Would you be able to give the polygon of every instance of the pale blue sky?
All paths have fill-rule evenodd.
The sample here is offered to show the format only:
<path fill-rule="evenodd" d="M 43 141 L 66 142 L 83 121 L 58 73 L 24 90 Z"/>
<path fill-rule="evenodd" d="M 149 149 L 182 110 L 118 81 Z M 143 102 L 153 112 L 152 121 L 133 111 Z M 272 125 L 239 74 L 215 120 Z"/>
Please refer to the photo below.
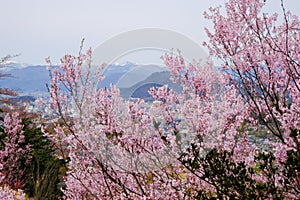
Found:
<path fill-rule="evenodd" d="M 77 53 L 78 51 L 80 42 L 83 37 L 86 39 L 85 46 L 95 48 L 101 43 L 115 35 L 138 28 L 151 27 L 163 28 L 173 30 L 186 35 L 200 44 L 206 39 L 203 28 L 210 25 L 203 17 L 202 13 L 211 6 L 222 4 L 225 0 L 84 0 L 53 0 L 49 1 L 43 0 L 0 0 L 1 3 L 0 22 L 1 29 L 0 34 L 0 57 L 10 54 L 22 53 L 16 60 L 20 62 L 32 64 L 45 64 L 44 58 L 50 56 L 54 63 L 58 63 L 60 58 L 66 53 Z M 300 17 L 300 4 L 299 0 L 285 0 L 287 9 L 291 9 L 296 14 Z M 280 11 L 280 0 L 267 0 L 267 12 L 276 11 Z"/>

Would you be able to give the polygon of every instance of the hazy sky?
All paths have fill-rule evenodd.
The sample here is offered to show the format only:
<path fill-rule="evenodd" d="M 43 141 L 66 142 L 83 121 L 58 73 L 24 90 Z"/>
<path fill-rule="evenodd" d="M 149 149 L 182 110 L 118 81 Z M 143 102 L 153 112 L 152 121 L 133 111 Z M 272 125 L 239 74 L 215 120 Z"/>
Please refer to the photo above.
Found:
<path fill-rule="evenodd" d="M 85 46 L 95 48 L 100 44 L 113 36 L 123 32 L 146 27 L 153 27 L 169 29 L 184 34 L 200 44 L 206 37 L 203 30 L 204 26 L 209 26 L 209 22 L 204 19 L 202 13 L 211 6 L 222 4 L 225 0 L 84 0 L 16 0 L 0 0 L 1 4 L 0 19 L 0 57 L 10 54 L 22 53 L 14 60 L 30 64 L 45 64 L 44 58 L 50 56 L 54 63 L 58 63 L 60 57 L 67 53 L 77 53 L 78 51 L 80 42 L 83 37 L 86 39 Z M 287 9 L 291 9 L 294 14 L 300 15 L 300 4 L 299 0 L 285 0 Z M 280 11 L 280 0 L 267 0 L 267 12 Z"/>

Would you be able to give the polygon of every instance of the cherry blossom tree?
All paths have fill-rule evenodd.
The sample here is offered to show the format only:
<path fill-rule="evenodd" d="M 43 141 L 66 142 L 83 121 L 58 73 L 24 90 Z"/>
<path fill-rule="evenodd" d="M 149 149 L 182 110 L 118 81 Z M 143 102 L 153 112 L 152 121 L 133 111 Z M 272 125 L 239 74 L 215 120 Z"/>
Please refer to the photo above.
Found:
<path fill-rule="evenodd" d="M 24 200 L 25 198 L 25 193 L 21 190 L 16 190 L 18 191 L 10 189 L 8 186 L 0 186 L 0 198 L 4 200 L 9 200 L 13 199 L 20 200 Z"/>
<path fill-rule="evenodd" d="M 4 121 L 4 133 L 6 136 L 3 141 L 3 146 L 0 152 L 1 162 L 2 166 L 1 173 L 5 176 L 1 183 L 6 184 L 15 189 L 23 189 L 25 186 L 27 177 L 25 171 L 25 166 L 30 160 L 30 145 L 25 145 L 25 137 L 23 129 L 23 125 L 21 125 L 21 121 L 18 117 L 18 113 L 11 114 L 6 114 Z"/>
<path fill-rule="evenodd" d="M 25 141 L 25 137 L 24 132 L 22 129 L 21 121 L 18 116 L 18 113 L 11 114 L 7 114 L 4 119 L 4 131 L 1 135 L 1 145 L 0 156 L 1 160 L 0 167 L 0 195 L 2 199 L 25 199 L 25 193 L 20 189 L 24 189 L 27 179 L 29 178 L 25 172 L 25 168 L 26 164 L 30 161 L 30 148 L 28 145 L 24 145 Z"/>
<path fill-rule="evenodd" d="M 247 157 L 247 164 L 253 163 L 255 148 L 247 143 L 247 133 L 238 130 L 245 119 L 250 119 L 247 109 L 234 87 L 225 85 L 226 81 L 220 73 L 213 69 L 212 63 L 205 64 L 205 68 L 196 62 L 188 64 L 184 61 L 183 56 L 165 56 L 165 62 L 172 74 L 172 80 L 181 84 L 184 91 L 180 94 L 176 93 L 166 86 L 151 89 L 150 92 L 156 101 L 151 106 L 141 99 L 134 101 L 121 99 L 118 89 L 113 85 L 109 88 L 97 89 L 97 82 L 103 79 L 97 72 L 95 78 L 91 62 L 91 53 L 89 49 L 86 54 L 80 53 L 77 57 L 68 55 L 63 58 L 60 69 L 56 68 L 49 69 L 52 79 L 49 89 L 50 93 L 50 105 L 54 112 L 54 116 L 58 117 L 56 121 L 55 135 L 50 135 L 61 150 L 60 156 L 69 161 L 66 182 L 67 188 L 63 191 L 67 198 L 75 199 L 84 198 L 115 198 L 119 197 L 128 198 L 181 198 L 192 198 L 198 190 L 215 190 L 205 180 L 197 177 L 203 168 L 194 170 L 185 166 L 187 160 L 194 157 L 195 150 L 199 151 L 199 158 L 204 156 L 209 150 L 214 148 L 234 151 L 234 158 L 238 160 Z"/>
<path fill-rule="evenodd" d="M 270 199 L 299 198 L 300 185 L 299 174 L 299 78 L 299 22 L 297 17 L 286 11 L 282 2 L 283 24 L 277 21 L 277 14 L 269 15 L 261 12 L 264 2 L 257 0 L 227 0 L 224 13 L 219 8 L 211 8 L 209 13 L 205 13 L 205 17 L 214 23 L 214 31 L 206 30 L 210 40 L 206 45 L 209 49 L 211 56 L 215 56 L 223 61 L 222 69 L 218 69 L 209 61 L 205 63 L 194 61 L 188 64 L 181 54 L 162 56 L 171 73 L 171 79 L 182 86 L 182 94 L 169 89 L 167 85 L 149 90 L 155 101 L 150 104 L 138 98 L 136 101 L 121 99 L 119 90 L 113 85 L 109 88 L 97 88 L 98 83 L 102 81 L 101 70 L 95 70 L 92 64 L 92 53 L 90 49 L 83 53 L 82 46 L 78 56 L 67 55 L 62 58 L 60 68 L 53 68 L 48 60 L 51 79 L 49 105 L 53 111 L 54 134 L 50 134 L 44 129 L 45 134 L 54 141 L 60 151 L 58 155 L 68 162 L 68 170 L 63 191 L 66 199 L 252 199 L 265 198 Z M 255 134 L 260 131 L 265 132 L 268 136 L 259 142 L 252 141 L 253 136 L 260 140 Z"/>
<path fill-rule="evenodd" d="M 299 163 L 300 158 L 299 123 L 299 51 L 300 23 L 298 17 L 286 10 L 282 0 L 281 3 L 283 19 L 278 19 L 278 14 L 276 13 L 269 15 L 261 11 L 266 2 L 255 0 L 248 1 L 240 0 L 229 0 L 225 5 L 225 14 L 218 8 L 211 8 L 209 13 L 205 14 L 206 18 L 214 22 L 214 31 L 206 30 L 210 40 L 208 46 L 210 53 L 223 61 L 222 67 L 232 84 L 239 90 L 250 109 L 253 117 L 258 121 L 258 125 L 264 128 L 268 134 L 269 144 L 273 150 L 267 153 L 272 161 L 272 167 L 275 173 L 266 176 L 272 176 L 277 188 L 281 188 L 284 195 L 294 198 L 299 197 L 300 187 L 299 172 L 300 168 Z M 261 171 L 265 173 L 265 167 Z"/>

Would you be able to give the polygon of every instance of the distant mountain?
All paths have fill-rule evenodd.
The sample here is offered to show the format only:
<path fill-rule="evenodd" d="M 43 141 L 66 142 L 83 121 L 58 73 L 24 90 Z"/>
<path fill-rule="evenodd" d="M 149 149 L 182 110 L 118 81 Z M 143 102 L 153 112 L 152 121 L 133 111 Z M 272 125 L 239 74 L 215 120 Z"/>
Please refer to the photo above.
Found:
<path fill-rule="evenodd" d="M 14 68 L 6 69 L 4 73 L 7 73 L 11 75 L 11 77 L 5 77 L 1 79 L 0 80 L 0 87 L 9 88 L 16 91 L 21 94 L 26 95 L 30 95 L 35 96 L 35 95 L 40 93 L 44 94 L 47 93 L 46 83 L 50 82 L 49 74 L 47 70 L 46 71 L 46 66 L 26 66 L 28 67 Z"/>
<path fill-rule="evenodd" d="M 16 96 L 18 97 L 14 97 L 10 98 L 11 101 L 15 103 L 26 102 L 32 102 L 36 100 L 36 98 L 31 96 Z"/>
<path fill-rule="evenodd" d="M 153 83 L 147 83 L 139 87 L 135 90 L 133 92 L 131 96 L 131 98 L 140 98 L 145 100 L 146 101 L 154 101 L 154 99 L 150 93 L 148 92 L 150 88 L 157 88 L 162 86 L 161 84 Z"/>
<path fill-rule="evenodd" d="M 170 75 L 166 68 L 161 66 L 153 65 L 144 65 L 127 62 L 123 64 L 113 64 L 108 66 L 104 69 L 103 74 L 105 77 L 103 81 L 98 85 L 99 88 L 103 88 L 105 87 L 109 88 L 111 83 L 115 84 L 115 85 L 121 89 L 121 93 L 123 97 L 128 98 L 132 96 L 135 90 L 145 84 L 152 83 L 156 83 L 162 85 L 167 84 L 172 87 L 179 89 L 169 79 Z M 0 79 L 0 87 L 4 88 L 8 88 L 16 91 L 22 96 L 31 96 L 34 98 L 38 96 L 43 96 L 48 95 L 46 84 L 50 83 L 49 73 L 46 69 L 46 65 L 31 66 L 19 65 L 15 64 L 5 68 L 0 69 L 0 72 L 11 75 L 11 77 L 4 77 Z M 145 88 L 147 95 L 148 87 L 143 87 L 137 91 L 136 95 L 139 95 Z M 141 97 L 146 95 L 140 95 Z"/>
<path fill-rule="evenodd" d="M 136 65 L 129 71 L 120 78 L 116 85 L 120 88 L 127 88 L 131 87 L 139 82 L 143 81 L 148 78 L 148 77 L 154 73 L 159 72 L 167 71 L 167 69 L 168 68 L 159 66 L 157 65 L 149 64 L 147 65 Z"/>
<path fill-rule="evenodd" d="M 136 65 L 136 64 L 128 62 L 127 63 L 121 64 L 114 64 L 107 66 L 103 72 L 103 75 L 106 77 L 99 83 L 98 87 L 102 88 L 107 87 L 105 88 L 109 88 L 111 83 L 112 83 L 116 85 L 122 76 L 132 70 Z"/>
<path fill-rule="evenodd" d="M 138 98 L 148 99 L 148 90 L 152 87 L 156 87 L 159 85 L 168 85 L 169 88 L 179 93 L 182 91 L 181 87 L 179 84 L 173 83 L 170 79 L 170 72 L 168 71 L 164 71 L 160 72 L 157 72 L 153 73 L 144 80 L 137 83 L 131 87 L 129 88 L 121 88 L 121 96 L 124 98 L 128 98 L 132 97 L 135 98 L 140 97 Z M 146 93 L 140 93 L 144 90 L 146 90 Z"/>

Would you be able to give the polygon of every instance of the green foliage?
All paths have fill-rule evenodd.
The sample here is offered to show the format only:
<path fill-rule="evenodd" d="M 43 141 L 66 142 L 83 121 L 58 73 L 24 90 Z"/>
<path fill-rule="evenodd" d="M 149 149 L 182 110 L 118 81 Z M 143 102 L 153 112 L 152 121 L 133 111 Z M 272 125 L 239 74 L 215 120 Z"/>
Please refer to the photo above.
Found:
<path fill-rule="evenodd" d="M 297 186 L 294 186 L 295 193 L 289 194 L 286 192 L 291 191 L 292 186 L 289 181 L 290 178 L 287 178 L 283 180 L 276 180 L 276 174 L 284 173 L 285 177 L 299 177 L 300 165 L 300 157 L 296 155 L 296 151 L 288 151 L 287 155 L 288 157 L 286 163 L 284 163 L 284 168 L 280 168 L 274 164 L 275 162 L 275 156 L 271 153 L 259 153 L 255 156 L 256 166 L 248 166 L 243 162 L 236 162 L 233 158 L 233 152 L 223 151 L 225 150 L 214 149 L 210 150 L 207 155 L 201 157 L 195 145 L 192 145 L 189 150 L 191 154 L 186 154 L 181 156 L 180 160 L 186 168 L 190 170 L 192 173 L 197 174 L 199 178 L 209 183 L 215 188 L 215 192 L 204 190 L 199 190 L 192 198 L 199 199 L 279 199 L 285 199 L 283 197 L 297 195 Z M 256 178 L 262 175 L 268 180 L 260 181 Z M 200 167 L 201 165 L 201 173 L 199 173 Z M 279 182 L 283 187 L 278 185 Z"/>
<path fill-rule="evenodd" d="M 24 130 L 25 134 L 26 143 L 30 144 L 32 149 L 32 161 L 30 165 L 27 170 L 27 173 L 30 173 L 32 178 L 31 180 L 27 182 L 26 191 L 30 197 L 34 197 L 34 199 L 58 199 L 63 194 L 60 190 L 59 185 L 62 181 L 65 170 L 61 170 L 65 168 L 65 163 L 61 160 L 57 159 L 55 155 L 55 148 L 50 140 L 43 136 L 41 129 L 30 119 L 23 119 Z"/>
<path fill-rule="evenodd" d="M 231 158 L 234 152 L 221 151 L 215 150 L 217 149 L 212 149 L 207 155 L 207 156 L 201 159 L 202 164 L 204 172 L 202 179 L 210 178 L 208 179 L 212 181 L 211 183 L 216 189 L 216 193 L 217 197 L 222 199 L 226 197 L 232 199 L 258 199 L 258 196 L 255 190 L 255 185 L 256 181 L 251 177 L 254 173 L 253 168 L 248 168 L 244 162 L 240 162 L 236 163 Z"/>

